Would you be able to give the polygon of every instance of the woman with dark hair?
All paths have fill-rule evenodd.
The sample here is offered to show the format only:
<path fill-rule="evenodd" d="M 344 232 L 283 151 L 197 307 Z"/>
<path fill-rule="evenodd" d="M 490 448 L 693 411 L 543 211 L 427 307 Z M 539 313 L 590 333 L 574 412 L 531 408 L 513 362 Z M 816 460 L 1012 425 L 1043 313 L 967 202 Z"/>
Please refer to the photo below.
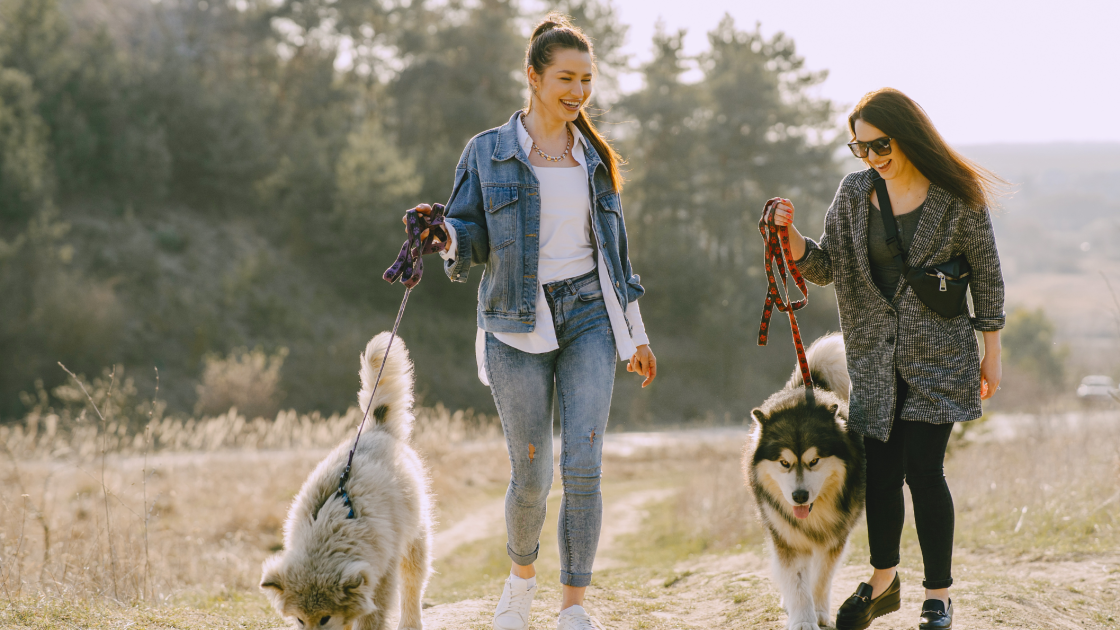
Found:
<path fill-rule="evenodd" d="M 558 627 L 562 630 L 594 630 L 594 622 L 581 605 L 591 576 L 602 520 L 600 477 L 602 447 L 615 376 L 615 357 L 630 359 L 626 369 L 644 375 L 643 388 L 656 378 L 656 360 L 649 347 L 637 301 L 645 292 L 631 268 L 619 195 L 622 185 L 618 155 L 596 129 L 585 111 L 596 75 L 591 42 L 561 15 L 550 14 L 534 30 L 526 54 L 525 71 L 531 94 L 527 109 L 516 111 L 506 124 L 470 139 L 456 168 L 454 188 L 446 209 L 449 238 L 442 255 L 450 279 L 464 283 L 472 265 L 485 265 L 479 291 L 476 355 L 479 378 L 491 388 L 505 434 L 512 471 L 504 508 L 511 570 L 494 616 L 494 630 L 521 630 L 528 627 L 530 606 L 536 590 L 535 565 L 553 474 L 553 395 L 557 398 L 561 422 L 560 466 L 564 491 L 558 518 L 562 595 Z"/>
<path fill-rule="evenodd" d="M 953 423 L 979 418 L 982 400 L 993 396 L 1001 379 L 1000 332 L 1004 324 L 1004 285 L 988 210 L 998 178 L 950 149 L 919 105 L 897 90 L 883 89 L 865 95 L 848 118 L 852 152 L 870 168 L 845 177 L 826 215 L 824 233 L 819 242 L 804 238 L 793 225 L 794 205 L 784 199 L 775 214 L 777 224 L 788 226 L 792 253 L 804 278 L 820 286 L 834 282 L 851 381 L 848 429 L 863 435 L 867 462 L 866 514 L 873 575 L 839 609 L 835 626 L 840 630 L 864 629 L 877 617 L 900 608 L 900 587 L 897 569 L 904 516 L 903 483 L 910 487 L 915 521 L 924 564 L 926 594 L 919 625 L 920 630 L 951 629 L 953 612 L 949 595 L 955 510 L 942 465 Z M 969 288 L 975 313 L 945 317 L 930 308 L 906 279 L 905 269 L 931 268 L 963 255 L 971 267 Z M 899 252 L 887 244 L 887 235 L 894 233 L 880 209 L 885 201 L 897 225 Z M 881 200 L 876 189 L 878 179 L 884 180 L 888 200 Z M 981 360 L 974 330 L 983 333 L 984 354 Z M 904 268 L 894 261 L 901 252 Z"/>

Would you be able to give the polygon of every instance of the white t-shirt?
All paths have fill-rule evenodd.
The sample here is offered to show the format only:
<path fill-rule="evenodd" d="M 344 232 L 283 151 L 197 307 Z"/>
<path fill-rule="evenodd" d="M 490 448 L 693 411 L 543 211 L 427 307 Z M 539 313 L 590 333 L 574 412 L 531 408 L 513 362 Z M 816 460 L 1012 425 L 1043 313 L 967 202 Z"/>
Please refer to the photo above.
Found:
<path fill-rule="evenodd" d="M 590 183 L 584 150 L 586 139 L 574 124 L 568 123 L 573 135 L 572 155 L 580 167 L 532 167 L 540 185 L 541 208 L 538 275 L 534 331 L 527 333 L 494 333 L 496 339 L 512 347 L 533 354 L 545 353 L 558 348 L 553 317 L 544 294 L 543 285 L 552 282 L 577 277 L 597 268 L 607 310 L 620 360 L 629 360 L 639 345 L 649 344 L 637 301 L 626 304 L 625 315 L 615 292 L 603 256 L 595 254 L 601 249 L 591 229 Z M 479 379 L 489 386 L 485 368 L 485 332 L 480 327 L 476 334 L 476 361 Z M 440 254 L 445 260 L 454 261 L 457 255 L 457 234 L 449 223 L 447 229 L 451 242 L 450 248 Z M 527 156 L 534 142 L 520 123 L 517 127 L 518 140 Z M 626 324 L 628 319 L 631 325 L 632 335 Z"/>

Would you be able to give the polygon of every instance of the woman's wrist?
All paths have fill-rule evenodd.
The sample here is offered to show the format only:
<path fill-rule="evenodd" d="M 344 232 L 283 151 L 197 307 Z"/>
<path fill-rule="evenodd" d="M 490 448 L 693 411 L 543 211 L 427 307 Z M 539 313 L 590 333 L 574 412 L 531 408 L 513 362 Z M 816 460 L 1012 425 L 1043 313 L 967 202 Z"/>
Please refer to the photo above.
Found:
<path fill-rule="evenodd" d="M 984 343 L 984 359 L 989 357 L 996 358 L 1000 357 L 1002 348 L 1001 347 L 1000 331 L 984 331 L 982 335 Z"/>
<path fill-rule="evenodd" d="M 794 260 L 801 260 L 805 255 L 807 246 L 806 241 L 793 224 L 788 225 L 788 231 L 791 250 Z"/>

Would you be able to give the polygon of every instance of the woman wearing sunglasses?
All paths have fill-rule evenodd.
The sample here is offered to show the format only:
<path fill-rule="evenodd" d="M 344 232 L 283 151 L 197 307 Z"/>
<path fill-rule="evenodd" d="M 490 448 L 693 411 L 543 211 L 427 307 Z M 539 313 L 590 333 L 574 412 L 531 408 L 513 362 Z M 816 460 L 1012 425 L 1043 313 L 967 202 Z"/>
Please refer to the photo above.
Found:
<path fill-rule="evenodd" d="M 993 396 L 1001 379 L 1000 330 L 1004 324 L 1004 285 L 988 210 L 998 178 L 951 149 L 916 102 L 893 88 L 867 93 L 849 116 L 852 152 L 870 168 L 845 177 L 826 215 L 824 232 L 819 242 L 804 238 L 794 226 L 794 205 L 785 199 L 776 210 L 776 224 L 788 226 L 792 252 L 805 279 L 821 286 L 834 282 L 852 386 L 847 428 L 863 436 L 867 462 L 866 510 L 872 574 L 839 609 L 835 626 L 840 630 L 865 629 L 876 617 L 900 609 L 900 586 L 897 569 L 904 516 L 903 483 L 909 486 L 924 565 L 925 600 L 920 615 L 920 630 L 951 629 L 953 609 L 950 597 L 954 507 L 943 469 L 944 454 L 953 424 L 981 416 L 981 400 Z M 974 311 L 947 317 L 928 307 L 929 294 L 919 297 L 911 270 L 925 271 L 962 256 L 971 268 L 968 279 Z M 981 359 L 974 331 L 981 331 L 985 349 Z M 888 200 L 879 199 L 880 180 L 884 180 Z M 888 244 L 887 237 L 897 230 L 897 241 Z M 893 215 L 881 211 L 884 200 Z"/>

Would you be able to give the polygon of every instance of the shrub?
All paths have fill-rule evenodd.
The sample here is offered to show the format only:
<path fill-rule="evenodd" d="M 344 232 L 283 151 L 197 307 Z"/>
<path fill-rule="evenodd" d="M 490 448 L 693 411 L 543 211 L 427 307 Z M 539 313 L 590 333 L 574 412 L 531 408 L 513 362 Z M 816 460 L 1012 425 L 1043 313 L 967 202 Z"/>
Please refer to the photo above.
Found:
<path fill-rule="evenodd" d="M 288 353 L 288 348 L 281 348 L 269 357 L 260 347 L 250 351 L 244 348 L 235 350 L 225 357 L 209 355 L 203 359 L 205 364 L 201 384 L 196 388 L 199 397 L 195 407 L 195 414 L 206 416 L 217 415 L 235 407 L 247 417 L 275 417 L 278 411 L 281 395 L 278 390 L 279 372 Z"/>
<path fill-rule="evenodd" d="M 1004 406 L 1034 409 L 1052 400 L 1055 395 L 1064 391 L 1066 386 L 1066 366 L 1067 348 L 1054 341 L 1054 324 L 1041 309 L 1033 310 L 1018 308 L 1010 312 L 1001 340 L 1003 348 L 1004 374 L 1001 386 L 1005 393 L 997 399 Z"/>

